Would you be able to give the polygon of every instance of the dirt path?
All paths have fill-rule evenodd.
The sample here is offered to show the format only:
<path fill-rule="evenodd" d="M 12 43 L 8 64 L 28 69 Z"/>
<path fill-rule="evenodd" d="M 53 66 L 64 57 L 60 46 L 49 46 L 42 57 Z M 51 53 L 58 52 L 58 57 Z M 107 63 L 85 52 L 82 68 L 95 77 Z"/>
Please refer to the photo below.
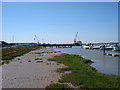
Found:
<path fill-rule="evenodd" d="M 2 68 L 2 87 L 5 88 L 44 88 L 48 85 L 53 83 L 57 83 L 60 78 L 61 75 L 63 75 L 53 71 L 57 69 L 58 68 L 66 67 L 62 64 L 59 64 L 59 65 L 55 62 L 51 61 L 47 61 L 47 59 L 52 57 L 58 54 L 46 54 L 48 53 L 44 54 L 43 52 L 55 52 L 55 51 L 48 49 L 41 49 L 33 51 L 32 51 L 28 53 L 23 55 L 24 56 L 17 57 L 14 59 L 13 59 L 11 63 L 3 65 Z M 40 60 L 35 60 L 35 58 L 43 58 Z M 43 54 L 40 54 L 41 53 Z"/>

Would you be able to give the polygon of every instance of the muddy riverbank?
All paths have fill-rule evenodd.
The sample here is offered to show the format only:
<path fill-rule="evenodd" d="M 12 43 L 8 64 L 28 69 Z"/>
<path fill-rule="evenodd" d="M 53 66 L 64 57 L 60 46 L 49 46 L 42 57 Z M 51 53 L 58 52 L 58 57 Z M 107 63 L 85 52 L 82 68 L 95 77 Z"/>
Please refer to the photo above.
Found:
<path fill-rule="evenodd" d="M 58 53 L 54 51 L 49 49 L 38 49 L 36 50 L 35 50 L 23 55 L 23 56 L 16 57 L 15 59 L 11 59 L 13 60 L 8 64 L 6 64 L 2 65 L 2 88 L 44 88 L 50 84 L 55 83 L 57 83 L 60 78 L 63 75 L 61 74 L 60 74 L 54 71 L 58 68 L 66 67 L 62 64 L 58 64 L 58 63 L 53 61 L 49 61 L 46 59 L 51 58 L 54 56 L 59 55 L 55 53 Z M 50 53 L 48 54 L 43 54 L 45 53 Z"/>

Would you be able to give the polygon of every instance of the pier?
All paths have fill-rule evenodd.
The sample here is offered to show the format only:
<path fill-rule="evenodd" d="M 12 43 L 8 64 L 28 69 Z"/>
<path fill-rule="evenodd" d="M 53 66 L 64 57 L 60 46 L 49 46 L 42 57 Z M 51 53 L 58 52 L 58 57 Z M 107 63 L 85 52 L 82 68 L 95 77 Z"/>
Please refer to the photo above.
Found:
<path fill-rule="evenodd" d="M 48 47 L 53 48 L 53 47 L 56 48 L 73 48 L 71 47 L 75 45 L 73 44 L 39 44 L 39 46 L 42 46 L 44 48 Z"/>

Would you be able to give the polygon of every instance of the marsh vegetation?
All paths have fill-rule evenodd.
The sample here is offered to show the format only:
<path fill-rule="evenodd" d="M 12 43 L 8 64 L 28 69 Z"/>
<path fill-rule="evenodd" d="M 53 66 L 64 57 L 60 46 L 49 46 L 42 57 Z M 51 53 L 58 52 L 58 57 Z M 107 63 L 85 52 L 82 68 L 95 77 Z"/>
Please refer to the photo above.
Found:
<path fill-rule="evenodd" d="M 8 48 L 2 49 L 2 60 L 10 60 L 14 58 L 15 57 L 20 56 L 26 53 L 32 51 L 30 50 L 34 50 L 40 48 L 39 46 L 17 46 L 19 47 Z M 18 60 L 20 60 L 19 58 Z"/>
<path fill-rule="evenodd" d="M 63 75 L 61 79 L 58 81 L 61 83 L 71 83 L 75 86 L 81 86 L 79 87 L 84 89 L 89 88 L 118 88 L 118 80 L 120 77 L 116 75 L 106 74 L 96 72 L 96 69 L 90 66 L 89 67 L 89 63 L 91 63 L 91 61 L 83 58 L 80 56 L 74 55 L 64 54 L 59 55 L 61 56 L 56 56 L 47 60 L 52 61 L 57 61 L 58 63 L 62 63 L 67 66 L 67 68 L 63 68 L 57 69 L 57 71 L 63 73 L 61 72 L 69 71 L 70 69 L 71 73 Z M 56 87 L 55 88 L 57 87 L 53 85 L 52 87 Z"/>

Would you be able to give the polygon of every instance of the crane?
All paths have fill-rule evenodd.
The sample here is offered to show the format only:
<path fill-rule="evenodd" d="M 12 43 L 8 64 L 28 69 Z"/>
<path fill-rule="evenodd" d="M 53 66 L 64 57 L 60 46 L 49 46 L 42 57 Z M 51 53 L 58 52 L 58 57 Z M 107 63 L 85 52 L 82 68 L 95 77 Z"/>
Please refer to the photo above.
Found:
<path fill-rule="evenodd" d="M 77 39 L 78 32 L 77 32 L 74 39 L 74 43 L 76 43 L 76 39 Z"/>
<path fill-rule="evenodd" d="M 39 39 L 38 41 L 36 34 L 34 40 L 37 40 L 37 44 L 39 44 Z"/>

